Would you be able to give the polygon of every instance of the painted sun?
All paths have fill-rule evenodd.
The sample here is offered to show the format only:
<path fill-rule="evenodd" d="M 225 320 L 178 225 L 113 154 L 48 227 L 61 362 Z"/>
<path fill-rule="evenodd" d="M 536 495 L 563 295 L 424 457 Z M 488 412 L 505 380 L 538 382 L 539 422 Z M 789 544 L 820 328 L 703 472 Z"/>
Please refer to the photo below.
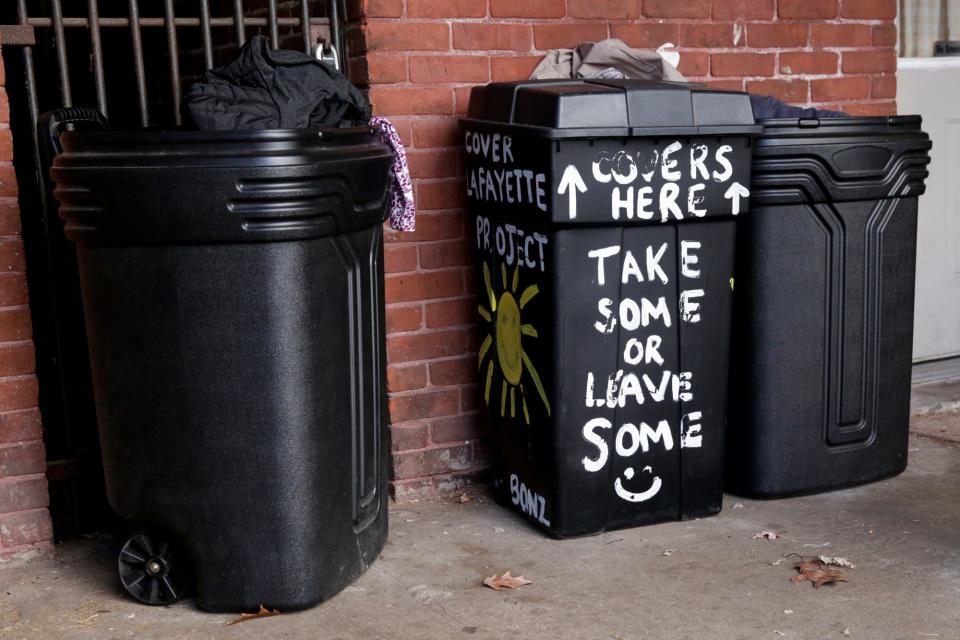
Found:
<path fill-rule="evenodd" d="M 478 365 L 485 374 L 484 398 L 487 406 L 491 406 L 491 393 L 495 392 L 494 381 L 497 364 L 502 378 L 499 401 L 501 417 L 506 417 L 509 404 L 509 414 L 512 419 L 517 416 L 518 400 L 526 424 L 530 424 L 530 415 L 523 378 L 525 369 L 549 415 L 551 409 L 539 375 L 523 347 L 523 338 L 538 338 L 538 333 L 534 325 L 523 323 L 522 312 L 526 306 L 540 291 L 536 284 L 529 285 L 519 294 L 519 267 L 515 268 L 509 283 L 506 265 L 501 264 L 502 293 L 497 297 L 489 266 L 483 263 L 483 274 L 486 296 L 490 308 L 482 304 L 478 304 L 478 313 L 490 326 L 490 331 L 481 343 L 478 356 Z M 496 357 L 492 348 L 495 344 Z"/>

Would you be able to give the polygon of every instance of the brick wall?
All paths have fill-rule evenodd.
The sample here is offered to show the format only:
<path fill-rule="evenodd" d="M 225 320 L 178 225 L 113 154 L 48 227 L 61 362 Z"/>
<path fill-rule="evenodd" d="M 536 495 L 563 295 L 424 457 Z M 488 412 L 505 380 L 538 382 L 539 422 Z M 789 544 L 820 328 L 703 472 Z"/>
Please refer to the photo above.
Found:
<path fill-rule="evenodd" d="M 21 241 L 16 181 L 12 162 L 13 154 L 11 132 L 9 126 L 9 109 L 0 50 L 0 561 L 32 551 L 49 548 L 52 532 L 48 504 L 45 459 L 39 411 L 37 407 L 38 395 L 24 259 L 23 245 Z"/>
<path fill-rule="evenodd" d="M 719 87 L 771 94 L 800 105 L 816 104 L 860 114 L 895 113 L 896 0 L 355 0 L 349 15 L 355 24 L 346 31 L 353 81 L 368 85 L 375 113 L 391 117 L 408 147 L 418 203 L 417 233 L 387 233 L 386 264 L 388 378 L 393 425 L 394 487 L 398 498 L 457 487 L 462 481 L 477 477 L 490 459 L 477 416 L 472 255 L 464 213 L 463 163 L 456 117 L 465 112 L 472 84 L 526 78 L 546 50 L 614 36 L 634 46 L 654 48 L 669 40 L 681 47 L 680 69 L 687 77 Z"/>

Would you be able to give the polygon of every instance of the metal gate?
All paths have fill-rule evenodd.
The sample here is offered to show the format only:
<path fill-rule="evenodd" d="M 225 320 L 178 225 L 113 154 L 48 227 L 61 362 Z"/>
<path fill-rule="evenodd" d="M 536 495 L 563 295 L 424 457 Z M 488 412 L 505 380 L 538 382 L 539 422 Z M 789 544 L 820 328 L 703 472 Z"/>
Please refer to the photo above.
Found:
<path fill-rule="evenodd" d="M 340 34 L 341 0 L 119 0 L 4 0 L 0 13 L 0 41 L 6 73 L 32 318 L 54 532 L 57 541 L 110 526 L 112 515 L 105 498 L 76 263 L 72 245 L 64 238 L 54 199 L 45 179 L 44 158 L 35 127 L 40 113 L 61 106 L 96 106 L 118 128 L 181 126 L 180 102 L 182 90 L 208 69 L 228 61 L 253 33 L 266 35 L 274 48 L 299 48 L 313 55 L 318 44 L 335 59 L 345 60 Z"/>

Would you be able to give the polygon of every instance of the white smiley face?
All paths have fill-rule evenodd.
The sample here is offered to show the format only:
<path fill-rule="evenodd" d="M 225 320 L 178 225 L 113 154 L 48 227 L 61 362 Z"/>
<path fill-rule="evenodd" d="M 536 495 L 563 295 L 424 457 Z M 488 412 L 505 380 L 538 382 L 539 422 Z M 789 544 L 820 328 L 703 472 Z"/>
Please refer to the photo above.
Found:
<path fill-rule="evenodd" d="M 615 480 L 614 485 L 615 491 L 618 497 L 630 502 L 643 502 L 655 496 L 661 488 L 662 482 L 660 476 L 654 476 L 651 483 L 650 487 L 644 491 L 638 493 L 632 492 L 625 488 L 622 481 L 619 477 Z M 633 467 L 627 467 L 623 474 L 624 478 L 631 481 L 635 475 Z M 642 473 L 653 474 L 651 466 L 646 466 L 642 469 Z"/>

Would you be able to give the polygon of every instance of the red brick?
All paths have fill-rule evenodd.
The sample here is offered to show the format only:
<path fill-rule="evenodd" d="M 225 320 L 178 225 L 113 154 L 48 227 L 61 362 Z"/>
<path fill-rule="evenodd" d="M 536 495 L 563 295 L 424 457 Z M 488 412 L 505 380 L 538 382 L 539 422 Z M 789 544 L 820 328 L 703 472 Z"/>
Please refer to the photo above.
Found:
<path fill-rule="evenodd" d="M 412 82 L 424 84 L 455 83 L 474 82 L 472 83 L 488 82 L 490 77 L 489 66 L 489 59 L 484 56 L 411 56 L 410 61 L 410 78 Z"/>
<path fill-rule="evenodd" d="M 774 0 L 714 0 L 712 8 L 712 15 L 714 20 L 737 19 L 772 19 L 774 14 Z"/>
<path fill-rule="evenodd" d="M 15 172 L 12 165 L 0 166 L 0 197 L 16 197 L 18 194 Z M 5 91 L 0 91 L 0 98 L 5 97 Z M 3 113 L 0 113 L 0 118 L 2 118 Z"/>
<path fill-rule="evenodd" d="M 404 366 L 394 365 L 390 364 L 387 368 L 387 389 L 392 393 L 414 390 L 424 389 L 427 385 L 427 366 L 424 364 L 417 364 Z"/>
<path fill-rule="evenodd" d="M 541 56 L 511 56 L 497 57 L 491 58 L 491 75 L 494 82 L 521 80 L 529 78 L 531 74 L 541 60 Z"/>
<path fill-rule="evenodd" d="M 895 51 L 891 50 L 884 51 L 848 51 L 843 53 L 842 64 L 843 73 L 847 74 L 885 72 L 896 72 L 897 59 Z"/>
<path fill-rule="evenodd" d="M 363 0 L 363 15 L 370 17 L 401 17 L 403 10 L 403 0 Z"/>
<path fill-rule="evenodd" d="M 870 88 L 870 82 L 868 77 L 861 76 L 857 77 L 849 77 L 811 80 L 811 90 L 812 100 L 818 102 L 838 100 L 853 100 L 868 97 Z"/>
<path fill-rule="evenodd" d="M 467 413 L 480 410 L 483 404 L 479 385 L 466 385 L 460 389 L 460 404 L 462 412 Z"/>
<path fill-rule="evenodd" d="M 0 342 L 27 340 L 31 338 L 31 320 L 29 308 L 25 307 L 0 309 Z"/>
<path fill-rule="evenodd" d="M 537 49 L 546 50 L 560 48 L 570 48 L 584 42 L 595 42 L 608 38 L 608 28 L 606 23 L 590 22 L 591 23 L 549 24 L 539 24 L 534 26 L 534 43 Z"/>
<path fill-rule="evenodd" d="M 684 75 L 689 78 L 694 78 L 706 76 L 708 72 L 709 64 L 709 55 L 705 52 L 690 52 L 688 51 L 681 54 L 678 70 Z"/>
<path fill-rule="evenodd" d="M 417 51 L 445 51 L 449 49 L 449 28 L 447 24 L 412 22 L 381 22 L 377 21 L 368 23 L 365 33 L 367 49 L 372 52 L 381 51 L 398 51 L 402 52 Z"/>
<path fill-rule="evenodd" d="M 711 72 L 714 77 L 766 76 L 772 75 L 774 68 L 774 55 L 757 53 L 713 53 L 710 58 Z M 681 63 L 684 57 L 681 56 Z"/>
<path fill-rule="evenodd" d="M 472 242 L 466 238 L 455 240 L 420 244 L 419 249 L 420 268 L 425 269 L 439 269 L 449 267 L 468 266 L 474 263 L 474 254 Z"/>
<path fill-rule="evenodd" d="M 45 460 L 43 443 L 38 440 L 28 442 L 5 445 L 0 446 L 0 478 L 6 478 L 31 474 L 41 473 L 45 472 Z"/>
<path fill-rule="evenodd" d="M 640 17 L 640 0 L 568 0 L 568 15 L 577 18 L 598 18 L 606 20 L 623 19 L 634 19 Z"/>
<path fill-rule="evenodd" d="M 743 38 L 739 38 L 739 43 L 734 44 L 734 25 L 730 23 L 709 24 L 703 23 L 688 23 L 680 25 L 680 40 L 679 45 L 683 47 L 702 48 L 728 48 L 743 44 Z"/>
<path fill-rule="evenodd" d="M 478 376 L 476 359 L 474 355 L 463 358 L 435 361 L 429 364 L 429 374 L 431 386 L 442 386 L 459 385 L 477 382 Z"/>
<path fill-rule="evenodd" d="M 6 443 L 23 442 L 33 440 L 39 440 L 42 436 L 42 430 L 39 410 L 35 407 L 27 410 L 0 413 L 0 443 Z"/>
<path fill-rule="evenodd" d="M 875 25 L 872 30 L 871 42 L 873 46 L 891 47 L 897 45 L 898 32 L 896 26 L 892 24 Z"/>
<path fill-rule="evenodd" d="M 789 23 L 779 24 L 764 24 L 752 23 L 747 26 L 747 43 L 750 47 L 761 48 L 785 48 L 806 46 L 808 39 L 808 26 L 804 24 Z"/>
<path fill-rule="evenodd" d="M 478 414 L 466 414 L 430 421 L 429 426 L 430 441 L 436 444 L 471 441 L 485 436 L 482 422 Z"/>
<path fill-rule="evenodd" d="M 463 212 L 456 212 L 431 212 L 418 214 L 416 220 L 416 230 L 412 232 L 402 232 L 391 230 L 386 231 L 387 242 L 403 243 L 439 240 L 463 237 Z"/>
<path fill-rule="evenodd" d="M 808 82 L 805 80 L 790 80 L 768 79 L 767 80 L 747 81 L 747 91 L 754 94 L 774 96 L 788 103 L 799 104 L 808 102 Z"/>
<path fill-rule="evenodd" d="M 20 232 L 20 219 L 18 203 L 15 198 L 5 198 L 0 200 L 0 236 L 11 235 L 18 235 Z"/>
<path fill-rule="evenodd" d="M 0 411 L 9 411 L 32 408 L 37 406 L 38 392 L 38 385 L 36 377 L 31 374 L 7 378 L 0 378 Z"/>
<path fill-rule="evenodd" d="M 707 85 L 712 89 L 726 91 L 744 91 L 744 79 L 732 79 L 730 80 L 708 80 Z"/>
<path fill-rule="evenodd" d="M 841 110 L 845 111 L 852 115 L 871 116 L 876 116 L 897 115 L 896 101 L 885 101 L 883 102 L 859 103 L 842 105 Z"/>
<path fill-rule="evenodd" d="M 423 320 L 423 312 L 421 306 L 404 306 L 388 305 L 386 309 L 386 323 L 387 333 L 416 331 L 422 328 Z"/>
<path fill-rule="evenodd" d="M 470 330 L 466 328 L 415 334 L 391 335 L 387 337 L 387 348 L 388 362 L 395 364 L 463 355 L 467 350 L 467 332 Z"/>
<path fill-rule="evenodd" d="M 459 179 L 455 180 L 442 180 L 418 181 L 415 186 L 415 197 L 418 211 L 436 210 L 463 207 L 466 203 L 466 186 L 464 181 Z"/>
<path fill-rule="evenodd" d="M 447 270 L 394 275 L 390 275 L 385 278 L 385 295 L 387 303 L 418 301 L 430 299 L 452 297 L 463 293 L 461 270 L 455 268 Z"/>
<path fill-rule="evenodd" d="M 365 74 L 366 82 L 370 84 L 387 84 L 403 82 L 407 81 L 408 76 L 407 67 L 407 56 L 395 54 L 383 54 L 369 53 L 363 58 L 366 62 L 365 67 Z"/>
<path fill-rule="evenodd" d="M 463 132 L 455 118 L 451 117 L 442 118 L 425 118 L 412 122 L 413 146 L 420 149 L 427 148 L 453 146 L 460 145 L 463 140 Z"/>
<path fill-rule="evenodd" d="M 8 124 L 10 122 L 9 99 L 6 91 L 0 91 L 0 123 Z"/>
<path fill-rule="evenodd" d="M 469 103 L 472 87 L 456 87 L 455 92 L 455 115 L 462 116 L 466 114 L 468 110 Z"/>
<path fill-rule="evenodd" d="M 473 446 L 468 444 L 458 446 L 427 449 L 411 452 L 400 453 L 394 456 L 394 479 L 404 479 L 436 474 L 451 471 L 462 471 L 476 466 Z"/>
<path fill-rule="evenodd" d="M 841 5 L 841 14 L 842 18 L 861 19 L 893 20 L 897 15 L 897 0 L 842 0 Z"/>
<path fill-rule="evenodd" d="M 27 304 L 29 299 L 26 278 L 23 273 L 0 273 L 0 307 L 16 306 Z"/>
<path fill-rule="evenodd" d="M 400 396 L 393 396 L 389 399 L 391 422 L 397 423 L 456 414 L 459 410 L 459 392 L 455 389 L 448 389 Z"/>
<path fill-rule="evenodd" d="M 407 0 L 407 17 L 440 18 L 478 18 L 486 15 L 487 4 L 486 0 Z"/>
<path fill-rule="evenodd" d="M 555 18 L 564 17 L 566 10 L 566 0 L 489 0 L 491 16 L 496 17 L 537 18 Z"/>
<path fill-rule="evenodd" d="M 48 511 L 45 508 L 0 516 L 0 542 L 4 548 L 9 548 L 49 541 L 52 536 L 52 525 Z"/>
<path fill-rule="evenodd" d="M 441 149 L 412 150 L 408 152 L 407 157 L 410 173 L 413 178 L 434 178 L 455 177 L 459 175 L 458 167 L 459 155 L 459 149 L 453 148 Z"/>
<path fill-rule="evenodd" d="M 896 98 L 897 83 L 895 74 L 876 76 L 871 78 L 871 97 L 876 99 L 879 98 Z"/>
<path fill-rule="evenodd" d="M 412 146 L 413 142 L 413 136 L 412 131 L 413 119 L 417 116 L 398 116 L 390 118 L 390 120 L 397 132 L 397 134 L 405 146 Z"/>
<path fill-rule="evenodd" d="M 816 74 L 837 74 L 838 54 L 832 52 L 822 51 L 820 52 L 785 52 L 780 54 L 780 72 L 787 75 Z"/>
<path fill-rule="evenodd" d="M 711 14 L 711 0 L 642 0 L 642 12 L 645 17 L 666 18 L 709 18 Z"/>
<path fill-rule="evenodd" d="M 0 273 L 7 272 L 25 272 L 25 260 L 22 241 L 18 238 L 8 238 L 6 239 L 0 239 Z"/>
<path fill-rule="evenodd" d="M 0 376 L 17 376 L 35 373 L 35 365 L 34 346 L 31 341 L 22 341 L 24 342 L 6 343 L 0 343 Z"/>
<path fill-rule="evenodd" d="M 471 325 L 479 319 L 476 299 L 472 297 L 426 304 L 426 327 L 431 328 Z"/>
<path fill-rule="evenodd" d="M 522 52 L 531 50 L 533 38 L 531 25 L 504 23 L 453 23 L 452 28 L 453 48 L 461 50 L 501 50 Z"/>
<path fill-rule="evenodd" d="M 871 29 L 869 25 L 855 24 L 813 24 L 809 27 L 811 31 L 811 46 L 816 47 L 856 47 L 869 46 L 871 42 Z"/>
<path fill-rule="evenodd" d="M 389 88 L 376 86 L 370 89 L 370 100 L 376 114 L 389 116 L 396 115 L 416 115 L 453 114 L 453 94 L 451 89 L 439 87 Z"/>
<path fill-rule="evenodd" d="M 428 445 L 428 428 L 426 424 L 418 423 L 404 425 L 393 425 L 390 430 L 391 440 L 391 450 L 395 452 L 422 449 Z"/>
<path fill-rule="evenodd" d="M 818 20 L 836 18 L 838 14 L 838 0 L 778 0 L 778 18 L 785 19 Z"/>
<path fill-rule="evenodd" d="M 638 23 L 610 24 L 610 36 L 621 40 L 633 47 L 656 49 L 664 43 L 671 42 L 675 44 L 679 43 L 679 25 L 675 23 L 642 22 Z"/>
<path fill-rule="evenodd" d="M 49 496 L 46 478 L 42 477 L 13 478 L 0 481 L 0 513 L 6 513 L 47 507 L 49 503 Z"/>
<path fill-rule="evenodd" d="M 384 260 L 385 270 L 387 274 L 410 272 L 418 270 L 418 257 L 417 246 L 404 243 L 390 243 L 385 245 L 384 250 Z"/>
<path fill-rule="evenodd" d="M 0 129 L 0 161 L 9 161 L 13 156 L 12 133 L 10 129 Z"/>

